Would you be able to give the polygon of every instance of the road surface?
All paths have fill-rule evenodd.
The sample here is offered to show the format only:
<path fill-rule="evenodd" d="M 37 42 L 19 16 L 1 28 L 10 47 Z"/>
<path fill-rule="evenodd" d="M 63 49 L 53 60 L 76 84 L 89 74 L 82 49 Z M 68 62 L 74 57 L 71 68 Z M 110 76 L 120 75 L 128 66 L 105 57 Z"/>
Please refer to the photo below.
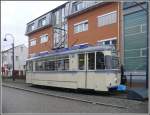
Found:
<path fill-rule="evenodd" d="M 3 113 L 92 113 L 113 113 L 128 112 L 124 109 L 104 106 L 102 105 L 96 105 L 88 103 L 81 102 L 72 100 L 68 100 L 54 97 L 44 95 L 31 92 L 29 92 L 21 90 L 5 87 L 3 87 L 2 100 L 2 109 Z"/>

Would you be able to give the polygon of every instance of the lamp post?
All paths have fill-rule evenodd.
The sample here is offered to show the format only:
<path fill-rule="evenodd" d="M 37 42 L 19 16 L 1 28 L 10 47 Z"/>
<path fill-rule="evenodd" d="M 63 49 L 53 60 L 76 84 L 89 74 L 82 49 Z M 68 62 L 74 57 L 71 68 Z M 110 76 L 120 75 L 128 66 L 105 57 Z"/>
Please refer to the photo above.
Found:
<path fill-rule="evenodd" d="M 13 67 L 12 74 L 13 81 L 15 81 L 14 70 L 14 36 L 12 34 L 9 33 L 5 34 L 4 42 L 5 41 L 7 41 L 6 37 L 9 36 L 11 36 L 12 40 L 13 38 L 12 49 L 12 63 Z"/>

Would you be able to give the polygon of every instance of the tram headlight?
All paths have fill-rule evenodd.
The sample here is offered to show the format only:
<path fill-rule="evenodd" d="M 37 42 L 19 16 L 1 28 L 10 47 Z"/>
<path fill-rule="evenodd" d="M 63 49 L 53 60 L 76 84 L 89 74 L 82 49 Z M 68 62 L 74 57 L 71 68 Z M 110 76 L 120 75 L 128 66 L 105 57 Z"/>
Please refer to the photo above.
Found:
<path fill-rule="evenodd" d="M 117 78 L 114 79 L 115 83 L 117 83 Z"/>

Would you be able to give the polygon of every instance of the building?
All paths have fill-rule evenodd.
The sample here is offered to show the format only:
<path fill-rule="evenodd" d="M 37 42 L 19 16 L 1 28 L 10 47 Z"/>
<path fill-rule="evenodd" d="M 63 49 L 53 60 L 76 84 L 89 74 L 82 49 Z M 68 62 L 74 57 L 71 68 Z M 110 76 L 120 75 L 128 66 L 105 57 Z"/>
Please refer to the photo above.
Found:
<path fill-rule="evenodd" d="M 146 81 L 148 77 L 148 75 L 146 74 L 148 70 L 147 71 L 148 63 L 148 56 L 147 52 L 148 44 L 148 21 L 147 19 L 148 15 L 148 11 L 147 6 L 148 8 L 148 3 L 146 2 L 124 2 L 123 7 L 123 18 L 124 22 L 123 27 L 123 37 L 124 45 L 123 43 L 124 51 L 124 65 L 126 73 L 129 74 L 129 73 L 133 75 L 132 77 L 133 81 L 142 82 L 144 87 L 148 81 Z"/>
<path fill-rule="evenodd" d="M 146 66 L 147 48 L 147 40 L 148 36 L 147 31 L 147 14 L 139 5 L 134 2 L 132 3 L 127 2 L 125 3 L 124 4 L 124 40 L 124 51 L 125 49 L 124 56 L 124 61 L 126 70 L 130 71 L 134 71 L 141 70 L 145 71 Z M 140 3 L 140 5 L 144 8 L 148 7 L 146 6 L 148 5 L 144 2 Z"/>
<path fill-rule="evenodd" d="M 23 76 L 25 75 L 26 65 L 26 61 L 28 54 L 28 48 L 23 44 L 24 45 L 19 45 L 14 48 L 14 73 L 16 77 L 19 76 Z M 7 77 L 12 76 L 12 70 L 13 68 L 12 61 L 13 63 L 12 59 L 13 61 L 12 52 L 12 48 L 9 49 L 4 51 L 2 51 L 2 74 L 5 78 L 5 76 Z"/>
<path fill-rule="evenodd" d="M 119 54 L 119 42 L 121 41 L 119 41 L 121 34 L 119 29 L 120 25 L 120 3 L 116 2 L 112 2 L 90 1 L 70 1 L 52 10 L 30 22 L 27 25 L 26 35 L 28 36 L 29 40 L 29 57 L 31 57 L 46 54 L 53 51 L 54 50 L 62 48 L 69 48 L 73 46 L 77 46 L 82 44 L 95 45 L 115 45 L 117 48 Z"/>
<path fill-rule="evenodd" d="M 78 5 L 85 6 L 86 1 L 78 3 L 79 2 L 72 3 L 73 10 L 71 15 L 68 16 L 68 25 L 70 29 L 68 29 L 68 39 L 69 47 L 73 46 L 74 45 L 83 44 L 98 45 L 102 44 L 109 45 L 114 44 L 112 45 L 117 45 L 119 50 L 119 46 L 120 32 L 120 12 L 120 3 L 116 2 L 106 2 L 98 3 L 92 6 L 82 9 L 76 9 L 80 6 Z M 88 1 L 89 5 L 91 1 Z"/>
<path fill-rule="evenodd" d="M 26 35 L 29 37 L 29 58 L 41 55 L 45 55 L 54 51 L 58 49 L 62 49 L 74 47 L 84 45 L 113 45 L 116 49 L 120 58 L 120 64 L 124 65 L 126 73 L 130 72 L 133 73 L 138 71 L 138 74 L 145 74 L 147 69 L 147 59 L 148 61 L 147 54 L 148 26 L 148 22 L 147 17 L 148 15 L 143 8 L 147 8 L 147 2 L 114 2 L 92 1 L 70 1 L 52 10 L 30 22 L 27 25 Z M 145 80 L 145 77 L 139 76 L 134 76 L 137 78 Z"/>
<path fill-rule="evenodd" d="M 65 17 L 68 15 L 69 9 L 69 4 L 68 2 L 64 4 L 51 11 L 50 11 L 43 15 L 28 23 L 27 26 L 26 34 L 29 38 L 29 57 L 31 57 L 36 56 L 41 54 L 50 52 L 51 50 L 59 48 L 63 48 L 68 47 L 67 44 L 67 25 L 67 21 Z"/>

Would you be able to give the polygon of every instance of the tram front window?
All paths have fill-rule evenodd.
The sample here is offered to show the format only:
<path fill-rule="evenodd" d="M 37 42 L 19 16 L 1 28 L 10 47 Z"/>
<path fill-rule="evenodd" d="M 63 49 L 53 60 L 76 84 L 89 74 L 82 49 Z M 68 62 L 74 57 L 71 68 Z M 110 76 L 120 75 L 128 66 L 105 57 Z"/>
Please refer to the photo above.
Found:
<path fill-rule="evenodd" d="M 84 65 L 85 61 L 84 58 L 84 54 L 80 54 L 78 55 L 78 59 L 79 63 L 78 61 L 79 65 L 78 67 L 79 69 L 80 70 L 84 70 Z"/>
<path fill-rule="evenodd" d="M 33 69 L 33 62 L 32 61 L 28 61 L 27 64 L 27 71 L 32 71 Z"/>
<path fill-rule="evenodd" d="M 96 52 L 96 69 L 105 69 L 104 62 L 104 54 L 101 52 Z"/>
<path fill-rule="evenodd" d="M 95 53 L 88 53 L 88 69 L 90 70 L 94 70 L 95 68 Z"/>
<path fill-rule="evenodd" d="M 118 69 L 119 65 L 119 62 L 118 57 L 112 56 L 112 69 Z"/>

